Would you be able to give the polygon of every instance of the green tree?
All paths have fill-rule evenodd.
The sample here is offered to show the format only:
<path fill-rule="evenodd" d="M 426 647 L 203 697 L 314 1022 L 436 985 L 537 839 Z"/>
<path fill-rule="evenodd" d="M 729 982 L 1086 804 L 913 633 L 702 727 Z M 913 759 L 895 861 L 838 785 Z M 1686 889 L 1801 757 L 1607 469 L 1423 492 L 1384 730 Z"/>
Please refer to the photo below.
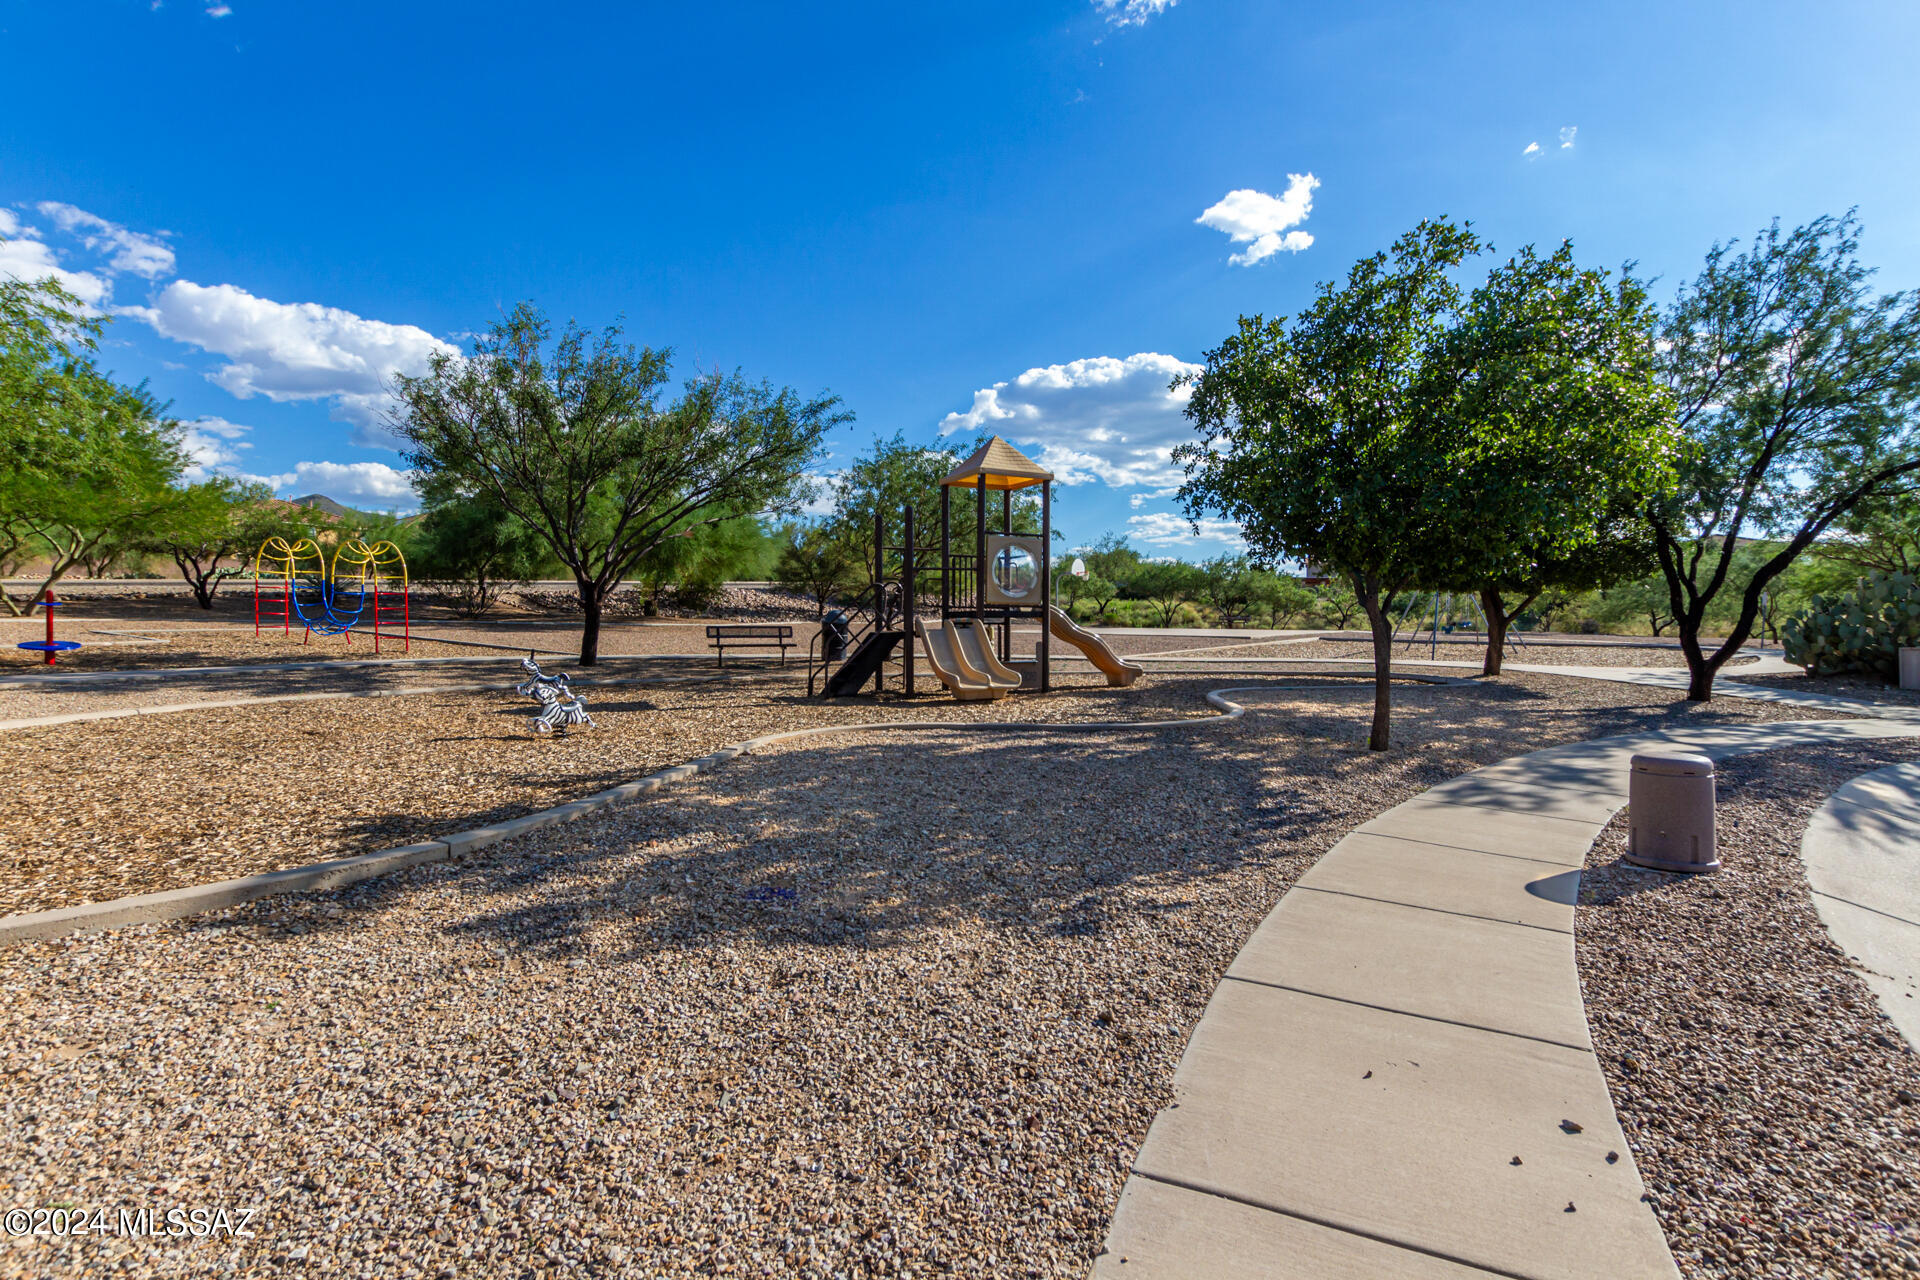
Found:
<path fill-rule="evenodd" d="M 1056 602 L 1062 602 L 1066 611 L 1071 616 L 1081 597 L 1087 592 L 1087 577 L 1071 573 L 1072 558 L 1062 564 L 1055 564 L 1052 577 Z"/>
<path fill-rule="evenodd" d="M 410 574 L 418 581 L 434 584 L 446 592 L 456 613 L 466 617 L 482 617 L 491 612 L 509 588 L 538 576 L 551 560 L 545 544 L 538 534 L 500 503 L 487 496 L 429 490 L 424 514 L 402 547 L 408 557 Z"/>
<path fill-rule="evenodd" d="M 1119 585 L 1097 573 L 1090 572 L 1083 585 L 1085 597 L 1094 610 L 1096 621 L 1105 622 L 1112 605 L 1120 597 L 1121 589 Z"/>
<path fill-rule="evenodd" d="M 126 546 L 137 532 L 162 521 L 179 496 L 173 485 L 184 466 L 177 423 L 164 418 L 164 408 L 141 386 L 123 387 L 85 360 L 74 360 L 60 371 L 37 424 L 39 432 L 0 474 L 0 544 L 46 556 L 47 566 L 41 582 L 24 605 L 0 588 L 0 599 L 14 616 L 31 610 L 66 574 L 108 545 Z"/>
<path fill-rule="evenodd" d="M 645 614 L 655 616 L 669 591 L 682 608 L 705 608 L 725 582 L 737 576 L 740 567 L 760 565 L 763 535 L 758 518 L 748 516 L 691 525 L 684 534 L 666 540 L 636 562 L 631 576 L 642 588 Z"/>
<path fill-rule="evenodd" d="M 274 500 L 271 489 L 265 484 L 217 476 L 184 487 L 162 517 L 139 533 L 137 547 L 171 557 L 200 608 L 211 611 L 216 593 L 226 579 L 244 574 L 261 544 L 274 535 L 292 539 L 309 534 L 306 512 Z"/>
<path fill-rule="evenodd" d="M 1098 577 L 1110 584 L 1122 583 L 1141 562 L 1140 553 L 1129 545 L 1124 536 L 1108 533 L 1080 553 L 1088 568 L 1090 577 Z"/>
<path fill-rule="evenodd" d="M 1661 368 L 1687 442 L 1677 494 L 1651 508 L 1655 549 L 1689 671 L 1689 700 L 1708 701 L 1718 672 L 1750 636 L 1763 593 L 1809 546 L 1864 502 L 1910 487 L 1920 464 L 1920 293 L 1872 294 L 1869 270 L 1858 261 L 1859 222 L 1852 212 L 1783 232 L 1777 220 L 1743 252 L 1716 243 L 1698 277 L 1682 289 L 1663 319 Z M 1742 537 L 1756 533 L 1780 545 L 1737 589 L 1732 583 Z M 1722 591 L 1735 592 L 1739 605 L 1724 639 L 1709 652 L 1702 637 Z"/>
<path fill-rule="evenodd" d="M 1364 608 L 1349 579 L 1330 578 L 1313 588 L 1313 611 L 1320 622 L 1334 630 L 1346 630 L 1354 618 L 1363 614 Z"/>
<path fill-rule="evenodd" d="M 1355 263 L 1343 287 L 1326 285 L 1290 329 L 1285 318 L 1243 317 L 1236 333 L 1207 355 L 1186 410 L 1202 437 L 1175 450 L 1188 472 L 1180 494 L 1190 517 L 1217 512 L 1240 523 L 1251 554 L 1265 561 L 1309 560 L 1346 578 L 1370 620 L 1375 660 L 1375 701 L 1368 748 L 1384 751 L 1391 740 L 1391 626 L 1387 610 L 1393 595 L 1448 565 L 1434 563 L 1434 548 L 1452 544 L 1452 512 L 1425 491 L 1446 463 L 1442 432 L 1430 416 L 1440 407 L 1422 382 L 1460 296 L 1449 274 L 1480 246 L 1470 230 L 1443 220 L 1423 222 L 1391 248 Z"/>
<path fill-rule="evenodd" d="M 1906 488 L 1873 495 L 1861 501 L 1835 524 L 1842 536 L 1830 538 L 1816 545 L 1810 554 L 1824 561 L 1848 567 L 1855 576 L 1872 573 L 1920 575 L 1920 490 Z M 1828 594 L 1846 590 L 1848 583 L 1816 588 Z"/>
<path fill-rule="evenodd" d="M 1419 379 L 1436 403 L 1448 464 L 1430 478 L 1428 497 L 1467 517 L 1445 522 L 1446 544 L 1432 549 L 1454 563 L 1434 566 L 1433 586 L 1470 585 L 1480 597 L 1488 628 L 1483 674 L 1499 675 L 1508 628 L 1541 593 L 1553 587 L 1592 587 L 1646 570 L 1652 559 L 1634 517 L 1645 504 L 1672 491 L 1679 443 L 1671 427 L 1671 404 L 1655 373 L 1652 309 L 1637 281 L 1577 266 L 1569 243 L 1543 258 L 1530 246 L 1494 270 L 1470 295 Z"/>
<path fill-rule="evenodd" d="M 835 505 L 829 527 L 846 545 L 848 557 L 871 593 L 877 568 L 890 578 L 901 571 L 897 551 L 877 562 L 874 549 L 876 515 L 884 522 L 888 546 L 897 548 L 904 534 L 904 513 L 909 506 L 914 511 L 916 563 L 926 569 L 937 565 L 940 531 L 941 481 L 987 438 L 983 436 L 965 451 L 909 442 L 899 431 L 891 438 L 880 438 L 830 483 Z M 955 489 L 949 509 L 949 541 L 956 554 L 970 555 L 975 544 L 978 516 L 974 492 Z M 1011 495 L 1012 531 L 1036 535 L 1040 529 L 1040 504 L 1033 493 L 1017 492 Z M 999 528 L 1001 494 L 989 494 L 989 528 Z"/>
<path fill-rule="evenodd" d="M 1198 595 L 1216 614 L 1220 626 L 1230 629 L 1250 618 L 1257 587 L 1255 572 L 1245 556 L 1220 556 L 1200 564 L 1196 586 Z"/>
<path fill-rule="evenodd" d="M 844 544 L 846 560 L 870 590 L 875 586 L 876 562 L 874 543 L 876 516 L 884 522 L 889 546 L 898 546 L 903 535 L 903 515 L 910 506 L 914 513 L 917 560 L 925 563 L 936 559 L 939 535 L 940 481 L 963 460 L 956 451 L 908 442 L 900 431 L 890 438 L 879 438 L 830 482 L 835 507 L 829 524 L 834 536 Z M 976 520 L 973 508 L 956 497 L 952 510 L 954 547 L 963 550 L 970 547 Z M 879 567 L 890 575 L 897 567 L 895 556 Z"/>
<path fill-rule="evenodd" d="M 435 356 L 427 374 L 397 379 L 403 410 L 394 424 L 411 445 L 407 460 L 430 480 L 442 477 L 463 492 L 486 495 L 538 533 L 573 578 L 584 617 L 580 663 L 596 664 L 604 603 L 644 556 L 696 525 L 796 507 L 805 468 L 817 457 L 826 431 L 850 419 L 830 394 L 803 401 L 795 392 L 718 374 L 697 377 L 671 405 L 659 403 L 669 372 L 670 352 L 626 346 L 616 325 L 593 340 L 571 323 L 555 342 L 539 310 L 524 302 L 475 343 L 471 357 Z"/>
<path fill-rule="evenodd" d="M 1652 636 L 1659 638 L 1674 620 L 1668 611 L 1670 600 L 1664 578 L 1656 572 L 1650 575 L 1618 582 L 1602 587 L 1589 601 L 1585 610 L 1588 617 L 1605 632 L 1624 632 L 1644 622 Z"/>
<path fill-rule="evenodd" d="M 1181 606 L 1196 599 L 1205 587 L 1206 575 L 1196 566 L 1177 560 L 1140 562 L 1128 575 L 1125 585 L 1127 594 L 1150 604 L 1162 627 L 1171 627 Z"/>
<path fill-rule="evenodd" d="M 859 584 L 862 575 L 845 540 L 837 536 L 834 530 L 822 523 L 796 523 L 787 526 L 775 572 L 776 579 L 783 587 L 812 597 L 816 604 L 816 616 L 823 616 L 829 604 Z"/>
<path fill-rule="evenodd" d="M 1295 578 L 1264 569 L 1255 569 L 1253 576 L 1253 604 L 1265 612 L 1270 628 L 1287 629 L 1311 616 L 1315 606 L 1315 594 Z"/>

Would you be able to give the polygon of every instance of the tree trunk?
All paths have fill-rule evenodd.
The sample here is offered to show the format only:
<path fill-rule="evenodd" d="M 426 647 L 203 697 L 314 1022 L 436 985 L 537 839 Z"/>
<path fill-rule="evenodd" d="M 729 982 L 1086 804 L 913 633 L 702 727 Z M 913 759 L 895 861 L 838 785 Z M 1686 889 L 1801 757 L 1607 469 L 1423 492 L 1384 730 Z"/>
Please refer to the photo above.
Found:
<path fill-rule="evenodd" d="M 1356 580 L 1355 585 L 1370 624 L 1374 651 L 1375 681 L 1374 709 L 1368 744 L 1369 751 L 1385 751 L 1390 744 L 1391 694 L 1391 653 L 1392 635 L 1391 624 L 1374 584 Z"/>
<path fill-rule="evenodd" d="M 581 641 L 580 665 L 584 667 L 597 665 L 599 639 L 602 617 L 602 595 L 598 584 L 584 580 L 577 580 L 577 588 L 583 611 L 583 625 Z"/>
<path fill-rule="evenodd" d="M 1483 676 L 1495 677 L 1501 674 L 1505 646 L 1509 622 L 1500 593 L 1496 589 L 1481 589 L 1480 598 L 1487 625 L 1485 657 L 1483 663 Z"/>
<path fill-rule="evenodd" d="M 1714 681 L 1719 665 L 1702 651 L 1699 634 L 1703 618 L 1696 616 L 1675 618 L 1683 655 L 1689 672 L 1688 701 L 1705 702 L 1711 700 Z"/>
<path fill-rule="evenodd" d="M 214 595 L 219 585 L 217 557 L 203 572 L 197 563 L 193 565 L 191 571 L 186 574 L 197 604 L 204 610 L 212 610 Z"/>

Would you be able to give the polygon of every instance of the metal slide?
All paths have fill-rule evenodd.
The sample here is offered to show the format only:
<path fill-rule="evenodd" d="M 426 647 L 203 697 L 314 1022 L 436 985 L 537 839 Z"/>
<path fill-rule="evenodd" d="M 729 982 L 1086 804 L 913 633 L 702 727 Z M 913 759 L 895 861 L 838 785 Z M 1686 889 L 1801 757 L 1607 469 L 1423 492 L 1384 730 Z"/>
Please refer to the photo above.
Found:
<path fill-rule="evenodd" d="M 1066 614 L 1056 607 L 1048 607 L 1049 628 L 1053 637 L 1079 648 L 1095 666 L 1106 675 L 1110 686 L 1130 686 L 1145 670 L 1141 665 L 1123 660 L 1112 651 L 1101 637 L 1076 623 Z"/>
<path fill-rule="evenodd" d="M 856 695 L 879 671 L 898 645 L 907 638 L 905 633 L 898 631 L 879 631 L 868 634 L 839 668 L 834 671 L 825 683 L 824 696 L 833 697 Z"/>

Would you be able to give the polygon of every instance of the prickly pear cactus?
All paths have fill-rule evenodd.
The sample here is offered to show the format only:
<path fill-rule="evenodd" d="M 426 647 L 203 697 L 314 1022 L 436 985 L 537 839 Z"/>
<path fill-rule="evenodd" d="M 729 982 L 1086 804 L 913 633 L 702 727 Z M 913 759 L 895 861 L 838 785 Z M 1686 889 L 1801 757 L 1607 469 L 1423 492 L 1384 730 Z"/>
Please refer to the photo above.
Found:
<path fill-rule="evenodd" d="M 1836 596 L 1814 595 L 1808 609 L 1789 618 L 1779 629 L 1787 661 L 1803 666 L 1812 676 L 1853 672 L 1877 674 L 1890 681 L 1896 676 L 1899 647 L 1920 645 L 1920 584 L 1912 575 L 1875 573 L 1860 579 L 1854 592 Z"/>

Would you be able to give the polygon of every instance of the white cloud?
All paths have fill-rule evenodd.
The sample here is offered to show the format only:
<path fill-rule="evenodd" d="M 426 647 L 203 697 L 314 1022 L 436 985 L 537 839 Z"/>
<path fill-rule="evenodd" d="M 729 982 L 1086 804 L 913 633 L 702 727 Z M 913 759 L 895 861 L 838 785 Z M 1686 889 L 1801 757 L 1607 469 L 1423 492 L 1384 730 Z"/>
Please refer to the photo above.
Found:
<path fill-rule="evenodd" d="M 264 483 L 281 496 L 292 497 L 318 493 L 348 505 L 367 509 L 411 511 L 418 508 L 419 498 L 412 484 L 413 473 L 378 462 L 341 463 L 329 461 L 302 461 L 285 473 L 256 474 L 238 468 L 244 450 L 252 448 L 245 438 L 253 428 L 209 415 L 184 424 L 182 442 L 190 462 L 183 475 L 190 481 L 200 481 L 218 473 L 241 481 Z"/>
<path fill-rule="evenodd" d="M 172 250 L 158 238 L 137 232 L 69 204 L 44 200 L 35 207 L 41 215 L 50 219 L 63 231 L 79 237 L 89 250 L 102 253 L 111 251 L 110 270 L 127 271 L 154 280 L 174 273 L 175 256 Z"/>
<path fill-rule="evenodd" d="M 799 514 L 805 518 L 816 519 L 832 515 L 836 511 L 835 484 L 843 472 L 810 473 L 806 478 L 810 495 L 799 509 Z"/>
<path fill-rule="evenodd" d="M 9 210 L 0 209 L 0 278 L 11 278 L 36 283 L 51 277 L 90 308 L 99 308 L 109 296 L 112 287 L 107 280 L 91 272 L 66 270 L 60 266 L 52 249 L 44 243 L 36 229 L 24 223 Z"/>
<path fill-rule="evenodd" d="M 1173 514 L 1161 512 L 1128 517 L 1129 536 L 1144 544 L 1155 547 L 1185 547 L 1198 548 L 1201 543 L 1212 543 L 1236 551 L 1244 550 L 1246 545 L 1238 523 L 1224 520 L 1206 519 L 1199 521 L 1199 533 L 1193 532 L 1193 522 Z"/>
<path fill-rule="evenodd" d="M 1312 193 L 1320 184 L 1313 174 L 1289 174 L 1289 184 L 1283 195 L 1275 196 L 1252 189 L 1235 189 L 1197 217 L 1196 222 L 1227 234 L 1233 243 L 1250 245 L 1245 251 L 1231 256 L 1229 261 L 1238 265 L 1253 265 L 1281 251 L 1299 252 L 1313 245 L 1313 235 L 1297 228 L 1312 212 Z"/>
<path fill-rule="evenodd" d="M 1037 460 L 1054 472 L 1059 483 L 1071 485 L 1098 480 L 1115 487 L 1150 485 L 1160 489 L 1178 483 L 1183 473 L 1170 459 L 1172 447 L 1195 437 L 1183 414 L 1192 389 L 1169 389 L 1177 375 L 1198 373 L 1202 367 L 1165 354 L 1141 353 L 1124 358 L 1098 357 L 1028 370 L 1014 379 L 976 392 L 970 410 L 948 414 L 941 424 L 941 434 L 989 431 L 1025 446 L 1039 445 Z"/>
<path fill-rule="evenodd" d="M 1142 25 L 1177 4 L 1179 0 L 1092 0 L 1093 4 L 1111 26 L 1121 27 Z"/>
<path fill-rule="evenodd" d="M 1530 158 L 1534 158 L 1541 154 L 1541 145 L 1536 141 L 1529 143 L 1523 152 L 1523 156 Z"/>
<path fill-rule="evenodd" d="M 1567 126 L 1559 130 L 1559 142 L 1561 149 L 1570 149 L 1574 147 L 1577 133 L 1577 126 Z"/>
<path fill-rule="evenodd" d="M 291 472 L 261 478 L 273 485 L 278 492 L 297 497 L 318 493 L 350 506 L 384 510 L 411 510 L 417 508 L 419 500 L 412 484 L 413 472 L 400 470 L 379 462 L 338 463 L 329 461 L 302 461 Z"/>
<path fill-rule="evenodd" d="M 216 3 L 208 6 L 205 11 L 208 16 L 215 18 L 222 18 L 228 16 L 232 13 L 231 7 L 223 3 Z"/>
<path fill-rule="evenodd" d="M 241 459 L 241 451 L 252 447 L 242 439 L 252 429 L 218 417 L 204 416 L 183 424 L 182 444 L 189 460 L 184 475 L 191 482 L 201 481 L 214 474 L 238 474 L 234 468 Z"/>
<path fill-rule="evenodd" d="M 232 361 L 208 376 L 216 384 L 243 400 L 260 394 L 273 401 L 328 400 L 335 417 L 355 424 L 354 443 L 389 448 L 393 442 L 382 423 L 391 401 L 386 388 L 394 373 L 421 374 L 436 351 L 456 355 L 458 349 L 416 326 L 370 320 L 344 310 L 312 303 L 287 304 L 257 297 L 233 285 L 203 286 L 184 279 L 169 284 L 148 307 L 122 307 L 122 313 L 146 322 L 164 336 L 226 357 Z"/>

